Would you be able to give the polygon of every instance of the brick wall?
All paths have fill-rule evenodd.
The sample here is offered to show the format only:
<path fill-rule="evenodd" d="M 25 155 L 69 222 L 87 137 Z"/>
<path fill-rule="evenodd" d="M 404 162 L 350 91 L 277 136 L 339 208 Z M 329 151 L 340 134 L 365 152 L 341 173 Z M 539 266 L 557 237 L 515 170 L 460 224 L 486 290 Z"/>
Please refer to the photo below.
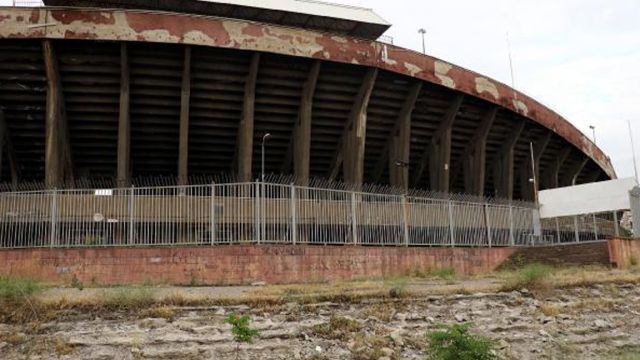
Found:
<path fill-rule="evenodd" d="M 541 263 L 553 265 L 600 265 L 609 266 L 610 261 L 608 247 L 606 240 L 600 242 L 593 242 L 578 244 L 572 244 L 534 247 L 530 248 L 520 248 L 516 250 L 501 267 L 534 263 Z"/>
<path fill-rule="evenodd" d="M 83 283 L 112 284 L 134 284 L 149 281 L 176 284 L 188 284 L 195 280 L 200 284 L 244 284 L 262 280 L 270 284 L 281 283 L 312 282 L 403 275 L 412 270 L 448 267 L 454 267 L 457 272 L 470 274 L 492 271 L 515 251 L 510 248 L 450 248 L 327 246 L 232 245 L 215 247 L 98 248 L 90 249 L 28 249 L 0 251 L 0 272 L 36 278 L 53 283 L 68 284 L 75 275 Z"/>
<path fill-rule="evenodd" d="M 633 265 L 637 265 L 640 260 L 640 239 L 608 239 L 608 245 L 610 260 L 612 266 L 624 269 L 628 268 Z"/>

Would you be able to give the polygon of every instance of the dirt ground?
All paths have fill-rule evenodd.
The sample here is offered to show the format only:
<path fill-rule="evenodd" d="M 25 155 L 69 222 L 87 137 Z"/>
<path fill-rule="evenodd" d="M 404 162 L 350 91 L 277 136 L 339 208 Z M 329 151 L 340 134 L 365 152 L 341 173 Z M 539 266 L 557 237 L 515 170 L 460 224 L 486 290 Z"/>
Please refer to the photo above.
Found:
<path fill-rule="evenodd" d="M 55 318 L 39 323 L 0 324 L 0 359 L 329 359 L 424 359 L 428 354 L 426 335 L 440 324 L 473 323 L 473 332 L 495 340 L 498 356 L 508 359 L 640 359 L 640 289 L 637 285 L 637 275 L 602 273 L 578 275 L 580 280 L 541 290 L 518 289 L 513 291 L 499 291 L 505 280 L 499 277 L 439 279 L 397 279 L 334 284 L 279 286 L 211 287 L 154 287 L 150 290 L 154 298 L 177 297 L 208 300 L 180 306 L 150 304 L 148 309 L 100 311 L 92 311 L 71 306 L 58 308 Z M 47 303 L 87 303 L 111 296 L 110 292 L 136 292 L 136 288 L 51 288 L 39 295 L 41 301 Z M 223 321 L 231 312 L 251 316 L 251 326 L 260 332 L 252 343 L 237 345 L 233 340 L 229 325 Z M 584 281 L 599 276 L 603 281 Z M 279 300 L 259 302 L 260 298 Z M 355 294 L 363 296 L 343 297 Z"/>

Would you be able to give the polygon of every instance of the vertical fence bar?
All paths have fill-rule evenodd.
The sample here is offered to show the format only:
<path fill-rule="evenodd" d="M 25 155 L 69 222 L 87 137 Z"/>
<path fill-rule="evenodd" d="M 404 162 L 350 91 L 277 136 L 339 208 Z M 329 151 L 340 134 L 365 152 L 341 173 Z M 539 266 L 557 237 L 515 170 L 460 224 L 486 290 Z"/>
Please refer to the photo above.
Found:
<path fill-rule="evenodd" d="M 217 231 L 216 225 L 215 222 L 215 183 L 211 183 L 210 205 L 210 241 L 212 246 L 216 243 Z"/>
<path fill-rule="evenodd" d="M 619 227 L 617 211 L 613 211 L 614 227 L 614 234 L 616 238 L 620 236 L 619 231 Z"/>
<path fill-rule="evenodd" d="M 596 217 L 595 212 L 593 215 L 592 213 L 594 229 L 595 240 L 598 241 L 598 231 Z"/>
<path fill-rule="evenodd" d="M 405 246 L 409 246 L 409 225 L 408 218 L 409 220 L 408 211 L 408 204 L 407 200 L 406 195 L 403 194 L 401 197 L 402 206 L 403 210 L 403 216 L 402 221 L 403 223 L 404 241 Z"/>
<path fill-rule="evenodd" d="M 509 205 L 509 238 L 510 244 L 511 246 L 515 246 L 514 226 L 513 207 L 512 205 Z"/>
<path fill-rule="evenodd" d="M 127 244 L 132 245 L 133 243 L 134 231 L 134 188 L 135 187 L 131 186 L 129 192 L 129 231 Z"/>
<path fill-rule="evenodd" d="M 556 230 L 556 240 L 558 244 L 561 242 L 560 228 L 559 221 L 559 220 L 556 216 L 555 220 Z"/>
<path fill-rule="evenodd" d="M 576 216 L 574 216 L 574 224 L 575 238 L 575 242 L 580 242 L 579 232 L 578 217 Z"/>
<path fill-rule="evenodd" d="M 352 222 L 351 220 L 352 230 L 352 241 L 355 246 L 358 242 L 357 226 L 356 211 L 356 196 L 355 192 L 351 192 L 351 214 Z"/>
<path fill-rule="evenodd" d="M 296 189 L 293 183 L 290 186 L 290 205 L 291 237 L 292 245 L 296 245 L 297 241 L 297 222 L 296 199 Z"/>
<path fill-rule="evenodd" d="M 57 227 L 57 189 L 54 188 L 52 191 L 51 214 L 51 218 L 50 241 L 50 247 L 54 247 L 56 237 Z"/>
<path fill-rule="evenodd" d="M 453 205 L 451 200 L 448 200 L 448 211 L 450 239 L 450 243 L 451 247 L 455 247 L 455 235 L 454 226 L 453 209 Z"/>
<path fill-rule="evenodd" d="M 485 224 L 486 228 L 486 232 L 488 244 L 489 248 L 490 247 L 492 246 L 492 242 L 491 227 L 489 213 L 489 207 L 487 203 L 485 203 L 484 206 Z"/>
<path fill-rule="evenodd" d="M 260 194 L 260 189 L 258 179 L 255 183 L 254 200 L 254 226 L 255 240 L 259 245 L 261 236 L 260 231 Z"/>

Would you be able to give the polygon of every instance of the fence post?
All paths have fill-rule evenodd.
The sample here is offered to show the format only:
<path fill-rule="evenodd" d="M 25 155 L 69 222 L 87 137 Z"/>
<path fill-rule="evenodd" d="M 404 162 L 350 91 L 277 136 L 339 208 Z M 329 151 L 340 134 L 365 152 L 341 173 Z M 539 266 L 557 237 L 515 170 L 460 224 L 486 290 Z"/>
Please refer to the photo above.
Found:
<path fill-rule="evenodd" d="M 509 205 L 509 232 L 510 244 L 511 246 L 515 246 L 514 226 L 513 207 L 512 205 Z"/>
<path fill-rule="evenodd" d="M 487 203 L 484 204 L 485 223 L 487 235 L 488 247 L 490 248 L 492 247 L 492 243 L 491 228 L 489 214 L 489 208 Z"/>
<path fill-rule="evenodd" d="M 453 209 L 453 205 L 451 200 L 448 200 L 448 208 L 450 237 L 451 241 L 450 240 L 451 247 L 455 247 L 455 239 L 454 224 Z"/>
<path fill-rule="evenodd" d="M 574 216 L 574 222 L 575 238 L 575 242 L 580 242 L 579 233 L 578 221 L 578 217 L 576 216 Z"/>
<path fill-rule="evenodd" d="M 409 233 L 408 212 L 408 204 L 407 199 L 405 194 L 404 193 L 401 197 L 402 204 L 403 210 L 403 224 L 404 240 L 405 246 L 409 246 Z"/>
<path fill-rule="evenodd" d="M 54 247 L 55 243 L 57 228 L 57 189 L 54 188 L 52 191 L 51 213 L 51 217 L 50 240 L 50 247 Z"/>
<path fill-rule="evenodd" d="M 556 226 L 556 233 L 557 237 L 556 237 L 558 245 L 560 243 L 561 243 L 560 231 L 560 227 L 558 218 L 556 216 L 555 220 Z"/>
<path fill-rule="evenodd" d="M 290 186 L 290 204 L 291 226 L 291 238 L 293 245 L 296 245 L 297 239 L 297 223 L 296 200 L 296 193 L 294 184 L 292 183 Z"/>
<path fill-rule="evenodd" d="M 352 235 L 353 243 L 355 246 L 358 242 L 357 229 L 356 208 L 356 196 L 355 192 L 351 192 L 351 207 L 352 229 Z"/>
<path fill-rule="evenodd" d="M 616 238 L 620 236 L 619 231 L 619 227 L 617 211 L 613 211 L 614 227 L 614 234 Z"/>
<path fill-rule="evenodd" d="M 130 188 L 129 195 L 129 228 L 128 245 L 131 245 L 133 243 L 134 231 L 134 187 L 133 184 Z"/>
<path fill-rule="evenodd" d="M 216 210 L 215 203 L 215 183 L 211 183 L 211 193 L 210 216 L 210 237 L 211 245 L 213 246 L 216 242 L 217 233 L 217 229 L 215 223 L 215 208 Z"/>
<path fill-rule="evenodd" d="M 595 239 L 597 242 L 598 240 L 598 231 L 596 217 L 595 213 L 591 215 L 593 216 L 594 229 Z"/>
<path fill-rule="evenodd" d="M 261 236 L 260 232 L 261 228 L 260 215 L 261 211 L 260 206 L 261 202 L 260 201 L 260 185 L 258 180 L 255 181 L 254 214 L 254 224 L 255 240 L 259 245 L 260 243 Z"/>

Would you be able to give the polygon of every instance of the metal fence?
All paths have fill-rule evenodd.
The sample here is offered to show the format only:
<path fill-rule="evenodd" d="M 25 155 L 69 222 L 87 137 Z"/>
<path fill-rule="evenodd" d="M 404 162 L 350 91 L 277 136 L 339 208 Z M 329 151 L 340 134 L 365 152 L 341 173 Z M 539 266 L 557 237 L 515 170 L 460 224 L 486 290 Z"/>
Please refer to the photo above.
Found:
<path fill-rule="evenodd" d="M 0 193 L 0 248 L 39 247 L 143 246 L 156 245 L 208 245 L 250 243 L 386 245 L 395 246 L 522 246 L 542 243 L 553 229 L 543 223 L 541 234 L 535 207 L 500 203 L 472 202 L 391 194 L 381 194 L 256 182 L 166 187 L 137 187 L 113 189 L 56 190 Z"/>

